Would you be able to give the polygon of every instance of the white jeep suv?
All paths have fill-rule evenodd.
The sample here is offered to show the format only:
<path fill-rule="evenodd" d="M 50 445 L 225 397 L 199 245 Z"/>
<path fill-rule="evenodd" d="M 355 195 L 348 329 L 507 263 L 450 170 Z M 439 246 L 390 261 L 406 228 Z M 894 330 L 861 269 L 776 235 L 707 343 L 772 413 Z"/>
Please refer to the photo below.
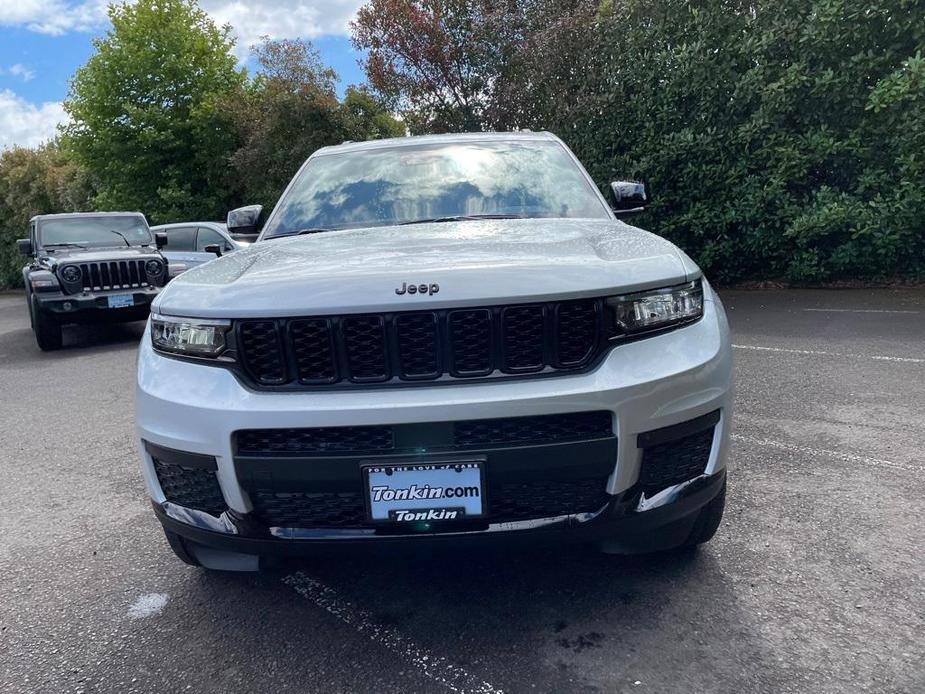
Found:
<path fill-rule="evenodd" d="M 693 546 L 711 539 L 722 517 L 732 381 L 728 327 L 722 305 L 694 262 L 669 241 L 620 221 L 573 154 L 550 133 L 509 133 L 414 137 L 321 148 L 307 160 L 269 215 L 255 245 L 188 271 L 160 292 L 140 348 L 137 379 L 137 431 L 148 492 L 171 547 L 184 561 L 207 568 L 253 570 L 270 555 L 306 553 L 328 545 L 385 546 L 517 541 L 584 542 L 611 552 L 641 552 Z M 614 183 L 611 203 L 618 213 L 643 206 L 646 190 L 638 183 Z M 229 231 L 250 234 L 259 228 L 262 208 L 252 205 L 229 213 Z"/>

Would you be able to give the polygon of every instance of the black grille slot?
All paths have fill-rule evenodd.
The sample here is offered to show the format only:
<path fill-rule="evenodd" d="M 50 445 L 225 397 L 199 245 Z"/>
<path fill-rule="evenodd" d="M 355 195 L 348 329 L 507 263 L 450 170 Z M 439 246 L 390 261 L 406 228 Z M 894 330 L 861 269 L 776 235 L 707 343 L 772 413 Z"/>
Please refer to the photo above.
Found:
<path fill-rule="evenodd" d="M 305 384 L 334 382 L 338 376 L 336 366 L 334 341 L 331 321 L 327 319 L 292 320 L 289 325 L 292 348 L 299 382 Z"/>
<path fill-rule="evenodd" d="M 343 383 L 367 384 L 446 380 L 451 378 L 510 377 L 527 374 L 551 374 L 586 367 L 608 348 L 603 329 L 601 298 L 565 302 L 449 310 L 281 319 L 249 319 L 237 322 L 238 345 L 246 376 L 257 386 L 319 387 Z"/>
<path fill-rule="evenodd" d="M 240 323 L 238 332 L 241 348 L 248 371 L 257 382 L 265 385 L 280 384 L 287 380 L 286 364 L 283 356 L 282 347 L 276 323 L 272 321 L 245 321 Z"/>
<path fill-rule="evenodd" d="M 558 349 L 557 362 L 561 367 L 567 367 L 583 363 L 592 353 L 597 341 L 598 331 L 598 321 L 596 303 L 592 301 L 576 301 L 563 303 L 558 308 L 556 319 L 556 330 L 558 337 L 557 345 Z"/>
<path fill-rule="evenodd" d="M 709 459 L 712 447 L 714 427 L 706 429 L 679 439 L 644 448 L 643 452 L 639 482 L 645 488 L 652 491 L 683 482 L 703 474 Z"/>
<path fill-rule="evenodd" d="M 482 448 L 503 445 L 507 446 L 519 444 L 531 445 L 584 440 L 613 436 L 611 412 L 606 411 L 510 418 L 462 421 L 456 422 L 454 426 L 454 445 L 460 448 Z"/>
<path fill-rule="evenodd" d="M 437 335 L 437 319 L 434 313 L 414 313 L 397 316 L 396 322 L 399 356 L 402 376 L 409 378 L 419 378 L 436 377 L 439 373 L 439 351 Z"/>
<path fill-rule="evenodd" d="M 492 312 L 486 309 L 453 311 L 448 318 L 451 344 L 452 366 L 452 374 L 459 376 L 467 376 L 488 375 L 492 370 Z"/>
<path fill-rule="evenodd" d="M 292 429 L 266 429 L 244 430 L 237 432 L 237 450 L 240 455 L 265 455 L 269 456 L 290 454 L 309 455 L 389 453 L 394 449 L 394 438 L 392 426 L 349 426 L 341 427 Z"/>
<path fill-rule="evenodd" d="M 383 381 L 389 376 L 386 363 L 384 322 L 381 316 L 357 316 L 343 318 L 342 323 L 343 338 L 352 381 Z"/>
<path fill-rule="evenodd" d="M 155 458 L 153 462 L 158 481 L 167 501 L 192 509 L 203 511 L 216 516 L 220 515 L 227 508 L 217 480 L 215 471 L 165 463 Z"/>
<path fill-rule="evenodd" d="M 502 313 L 502 325 L 504 369 L 510 371 L 528 371 L 542 369 L 544 365 L 545 327 L 544 310 L 542 306 L 519 306 L 505 308 Z"/>

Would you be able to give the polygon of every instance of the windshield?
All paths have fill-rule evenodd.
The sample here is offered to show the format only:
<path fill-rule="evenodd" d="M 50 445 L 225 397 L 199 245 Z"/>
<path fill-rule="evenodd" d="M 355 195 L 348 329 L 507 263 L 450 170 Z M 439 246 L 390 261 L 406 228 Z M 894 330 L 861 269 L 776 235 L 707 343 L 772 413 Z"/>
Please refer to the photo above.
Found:
<path fill-rule="evenodd" d="M 554 141 L 519 141 L 514 140 L 412 145 L 316 156 L 300 173 L 265 229 L 264 238 L 309 231 L 401 224 L 476 216 L 583 218 L 606 219 L 610 217 L 592 185 L 562 145 Z"/>
<path fill-rule="evenodd" d="M 146 222 L 143 217 L 136 215 L 126 216 L 72 217 L 54 218 L 41 220 L 38 229 L 39 243 L 42 247 L 71 246 L 88 248 L 110 246 L 135 246 L 152 243 L 152 237 Z"/>

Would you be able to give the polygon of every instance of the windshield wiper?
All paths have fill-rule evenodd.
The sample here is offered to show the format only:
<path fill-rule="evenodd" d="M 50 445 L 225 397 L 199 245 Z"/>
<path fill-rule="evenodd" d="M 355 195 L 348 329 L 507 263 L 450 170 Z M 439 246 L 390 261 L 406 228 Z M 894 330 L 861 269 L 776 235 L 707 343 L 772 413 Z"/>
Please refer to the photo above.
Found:
<path fill-rule="evenodd" d="M 400 225 L 407 225 L 427 223 L 435 223 L 474 220 L 491 219 L 520 219 L 527 218 L 523 215 L 511 214 L 477 214 L 475 215 L 458 215 L 429 218 L 425 218 L 401 222 Z"/>
<path fill-rule="evenodd" d="M 120 236 L 127 246 L 131 247 L 131 244 L 124 234 L 116 230 L 112 229 L 108 230 L 114 234 Z"/>
<path fill-rule="evenodd" d="M 304 235 L 309 234 L 320 233 L 335 230 L 330 228 L 316 227 L 312 228 L 307 228 L 285 235 Z"/>
<path fill-rule="evenodd" d="M 75 247 L 83 249 L 87 249 L 87 246 L 71 242 L 60 242 L 62 243 L 57 243 L 43 244 L 42 247 L 48 249 L 46 248 L 65 247 Z"/>

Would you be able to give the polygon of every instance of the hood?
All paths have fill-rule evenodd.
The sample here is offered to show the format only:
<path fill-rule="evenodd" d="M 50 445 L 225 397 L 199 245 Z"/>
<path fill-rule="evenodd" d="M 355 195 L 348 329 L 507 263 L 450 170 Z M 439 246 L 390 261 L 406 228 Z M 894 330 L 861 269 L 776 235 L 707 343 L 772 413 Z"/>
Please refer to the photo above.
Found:
<path fill-rule="evenodd" d="M 622 293 L 680 283 L 699 274 L 697 267 L 671 243 L 650 233 L 613 220 L 530 219 L 526 220 L 480 220 L 334 231 L 261 242 L 187 271 L 169 284 L 156 301 L 153 309 L 170 315 L 210 317 L 265 317 L 389 311 L 527 302 L 544 299 L 564 299 Z M 427 285 L 426 293 L 397 292 L 410 285 Z"/>
<path fill-rule="evenodd" d="M 85 249 L 64 247 L 54 249 L 43 258 L 51 266 L 68 263 L 84 263 L 104 261 L 113 261 L 137 259 L 145 257 L 160 257 L 159 252 L 154 247 L 134 246 L 116 246 L 114 247 L 102 247 Z"/>

